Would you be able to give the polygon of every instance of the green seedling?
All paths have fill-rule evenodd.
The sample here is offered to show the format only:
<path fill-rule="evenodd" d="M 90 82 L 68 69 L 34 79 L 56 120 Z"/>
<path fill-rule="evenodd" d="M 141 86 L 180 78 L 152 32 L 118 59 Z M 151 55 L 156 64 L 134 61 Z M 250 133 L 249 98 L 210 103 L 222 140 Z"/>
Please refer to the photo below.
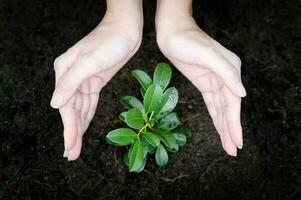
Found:
<path fill-rule="evenodd" d="M 191 131 L 181 125 L 179 116 L 173 111 L 178 101 L 178 90 L 174 87 L 168 87 L 170 81 L 172 76 L 172 71 L 169 65 L 165 63 L 159 63 L 156 67 L 152 79 L 148 74 L 141 70 L 134 70 L 130 73 L 137 79 L 141 85 L 140 91 L 143 98 L 143 104 L 140 100 L 133 96 L 123 96 L 121 99 L 121 103 L 129 110 L 123 112 L 119 115 L 119 119 L 126 123 L 128 127 L 124 128 L 120 128 L 110 131 L 106 136 L 107 142 L 113 145 L 127 147 L 127 151 L 124 155 L 123 160 L 125 164 L 129 167 L 129 171 L 138 173 L 144 170 L 148 154 L 155 154 L 155 158 L 157 165 L 161 167 L 166 165 L 168 162 L 168 152 L 174 153 L 178 151 L 180 147 L 186 144 L 187 138 L 191 136 Z"/>

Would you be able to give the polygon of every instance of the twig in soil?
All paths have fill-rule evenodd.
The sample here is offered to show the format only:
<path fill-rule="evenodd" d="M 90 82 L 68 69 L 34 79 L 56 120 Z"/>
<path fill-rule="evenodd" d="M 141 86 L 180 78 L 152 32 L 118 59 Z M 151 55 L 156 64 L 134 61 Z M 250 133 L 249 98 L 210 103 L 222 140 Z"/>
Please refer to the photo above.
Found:
<path fill-rule="evenodd" d="M 107 181 L 108 184 L 113 185 L 111 181 L 100 174 L 97 175 L 100 177 L 98 181 L 96 182 L 92 188 L 93 192 L 94 190 L 103 180 Z"/>
<path fill-rule="evenodd" d="M 50 172 L 45 170 L 36 169 L 32 169 L 29 171 L 34 172 L 42 173 L 49 174 L 50 174 Z"/>
<path fill-rule="evenodd" d="M 100 184 L 103 179 L 99 179 L 96 183 L 92 188 L 93 192 L 95 188 Z M 109 180 L 108 183 L 110 183 Z"/>
<path fill-rule="evenodd" d="M 200 116 L 200 113 L 198 113 L 189 118 L 183 120 L 183 123 L 194 119 Z"/>
<path fill-rule="evenodd" d="M 225 156 L 218 158 L 211 162 L 209 166 L 207 168 L 201 175 L 201 177 L 205 176 L 213 167 L 215 164 L 223 160 L 228 157 L 226 154 Z"/>
<path fill-rule="evenodd" d="M 47 183 L 41 182 L 39 180 L 35 179 L 32 181 L 40 185 L 45 186 L 51 190 L 51 191 L 55 191 L 56 190 L 56 186 L 52 187 L 51 185 Z"/>
<path fill-rule="evenodd" d="M 295 195 L 296 197 L 296 193 L 297 194 L 301 191 L 301 187 L 297 187 L 297 189 L 293 192 L 292 192 L 290 196 L 293 200 Z"/>
<path fill-rule="evenodd" d="M 261 71 L 264 72 L 268 70 L 272 70 L 278 67 L 277 65 L 270 65 L 272 66 L 268 66 L 262 69 Z"/>
<path fill-rule="evenodd" d="M 116 149 L 114 149 L 114 159 L 115 169 L 117 167 L 118 163 L 116 153 Z"/>
<path fill-rule="evenodd" d="M 146 174 L 151 174 L 148 170 L 144 169 L 143 172 L 148 173 Z"/>
<path fill-rule="evenodd" d="M 184 178 L 189 177 L 189 175 L 187 174 L 180 174 L 180 175 L 174 178 L 161 177 L 162 180 L 166 182 L 172 182 L 173 183 L 178 180 Z"/>
<path fill-rule="evenodd" d="M 88 179 L 90 180 L 86 181 L 86 183 L 82 185 L 82 186 L 79 191 L 81 193 L 84 188 L 91 183 L 93 179 Z"/>

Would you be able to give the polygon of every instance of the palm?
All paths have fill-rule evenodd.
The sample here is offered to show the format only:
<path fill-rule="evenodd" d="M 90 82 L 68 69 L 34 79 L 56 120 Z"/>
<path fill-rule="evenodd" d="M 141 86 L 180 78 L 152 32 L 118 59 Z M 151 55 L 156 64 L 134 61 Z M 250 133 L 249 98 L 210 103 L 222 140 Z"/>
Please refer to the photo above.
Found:
<path fill-rule="evenodd" d="M 230 63 L 237 68 L 237 70 L 240 74 L 240 65 L 238 57 L 208 36 L 203 34 L 201 31 L 187 31 L 180 34 L 175 34 L 172 36 L 160 47 L 162 51 L 169 59 L 197 88 L 201 92 L 206 105 L 215 127 L 221 138 L 224 149 L 231 155 L 236 155 L 236 146 L 242 144 L 242 129 L 240 123 L 240 110 L 241 98 L 232 92 L 228 86 L 224 82 L 224 78 L 222 73 L 217 74 L 215 64 L 223 64 L 220 57 L 225 58 Z"/>
<path fill-rule="evenodd" d="M 93 31 L 70 49 L 59 57 L 55 62 L 55 66 L 57 87 L 61 89 L 61 93 L 70 94 L 67 101 L 59 109 L 64 127 L 64 138 L 66 153 L 64 156 L 68 157 L 68 160 L 74 160 L 80 155 L 82 143 L 82 137 L 95 113 L 101 89 L 118 71 L 130 58 L 137 50 L 139 46 L 139 41 L 132 42 L 129 38 L 126 33 L 119 31 L 117 27 L 113 32 L 113 26 L 107 29 L 98 29 Z"/>
<path fill-rule="evenodd" d="M 59 109 L 64 126 L 64 130 L 65 146 L 72 147 L 69 151 L 68 155 L 68 159 L 71 160 L 76 159 L 79 155 L 81 150 L 82 142 L 82 138 L 90 123 L 95 113 L 97 106 L 100 92 L 102 88 L 106 83 L 104 80 L 110 79 L 119 69 L 112 68 L 112 69 L 91 77 L 83 82 L 80 87 L 75 93 L 67 102 L 64 106 Z"/>

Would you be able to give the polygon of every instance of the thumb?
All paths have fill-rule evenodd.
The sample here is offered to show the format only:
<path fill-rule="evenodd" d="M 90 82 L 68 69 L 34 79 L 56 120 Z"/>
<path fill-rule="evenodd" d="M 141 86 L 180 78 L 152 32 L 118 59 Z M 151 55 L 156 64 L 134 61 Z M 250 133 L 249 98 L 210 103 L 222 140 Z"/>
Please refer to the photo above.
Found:
<path fill-rule="evenodd" d="M 75 93 L 80 86 L 83 81 L 87 79 L 94 74 L 95 74 L 95 68 L 97 67 L 90 65 L 92 64 L 89 60 L 89 64 L 85 59 L 78 59 L 73 65 L 70 69 L 63 74 L 57 82 L 56 85 L 50 104 L 53 108 L 59 108 L 63 106 Z"/>

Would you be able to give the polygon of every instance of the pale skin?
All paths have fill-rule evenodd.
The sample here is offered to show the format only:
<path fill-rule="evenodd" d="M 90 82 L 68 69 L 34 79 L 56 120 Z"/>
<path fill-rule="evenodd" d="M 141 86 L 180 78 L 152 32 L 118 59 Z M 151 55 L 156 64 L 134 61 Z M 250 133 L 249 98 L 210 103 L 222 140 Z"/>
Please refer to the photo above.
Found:
<path fill-rule="evenodd" d="M 96 111 L 100 91 L 108 82 L 128 61 L 136 52 L 140 46 L 142 38 L 143 17 L 142 8 L 142 0 L 107 0 L 107 11 L 102 21 L 94 30 L 56 59 L 54 65 L 56 80 L 56 85 L 51 102 L 51 107 L 59 109 L 64 127 L 64 145 L 65 149 L 64 156 L 69 160 L 74 160 L 78 158 L 81 151 L 83 135 L 87 129 Z M 156 22 L 157 42 L 160 49 L 169 61 L 201 92 L 215 127 L 220 136 L 223 147 L 228 154 L 233 156 L 237 156 L 237 148 L 242 148 L 243 143 L 240 116 L 241 97 L 245 96 L 246 92 L 241 82 L 240 73 L 241 62 L 238 56 L 218 43 L 199 28 L 192 17 L 192 0 L 157 0 Z"/>

